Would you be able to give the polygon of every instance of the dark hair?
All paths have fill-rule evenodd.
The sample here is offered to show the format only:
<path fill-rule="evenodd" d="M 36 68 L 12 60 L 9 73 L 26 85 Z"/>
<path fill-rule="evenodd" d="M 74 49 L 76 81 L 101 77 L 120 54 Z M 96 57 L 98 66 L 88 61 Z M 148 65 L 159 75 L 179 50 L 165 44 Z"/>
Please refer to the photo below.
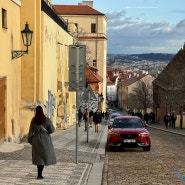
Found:
<path fill-rule="evenodd" d="M 34 119 L 34 123 L 38 125 L 40 125 L 44 123 L 46 118 L 43 112 L 43 110 L 41 106 L 40 105 L 36 107 L 36 110 L 35 115 L 33 119 Z"/>

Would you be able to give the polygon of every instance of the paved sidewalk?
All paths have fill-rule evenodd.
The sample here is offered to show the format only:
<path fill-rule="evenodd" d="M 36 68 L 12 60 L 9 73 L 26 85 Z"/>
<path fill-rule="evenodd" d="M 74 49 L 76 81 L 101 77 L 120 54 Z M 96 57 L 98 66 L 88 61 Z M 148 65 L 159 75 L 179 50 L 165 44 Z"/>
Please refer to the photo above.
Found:
<path fill-rule="evenodd" d="M 168 129 L 165 129 L 167 128 L 163 125 L 159 124 L 148 124 L 149 129 L 151 127 L 157 129 L 163 130 L 163 131 L 172 133 L 181 135 L 185 136 L 185 129 L 183 128 L 184 129 L 176 128 L 168 127 Z"/>
<path fill-rule="evenodd" d="M 87 140 L 87 132 L 84 131 L 84 125 L 78 128 L 78 150 L 76 150 L 76 125 L 71 126 L 65 130 L 56 130 L 56 132 L 52 134 L 52 138 L 54 146 L 57 159 L 57 164 L 55 165 L 45 167 L 43 172 L 44 180 L 37 180 L 37 171 L 36 166 L 32 165 L 31 158 L 31 146 L 27 143 L 16 144 L 12 143 L 4 143 L 0 145 L 0 185 L 35 185 L 33 184 L 42 185 L 97 185 L 101 185 L 103 168 L 104 164 L 105 154 L 105 150 L 107 131 L 107 125 L 105 119 L 100 126 L 100 131 L 96 134 L 94 128 L 89 128 L 89 136 Z"/>

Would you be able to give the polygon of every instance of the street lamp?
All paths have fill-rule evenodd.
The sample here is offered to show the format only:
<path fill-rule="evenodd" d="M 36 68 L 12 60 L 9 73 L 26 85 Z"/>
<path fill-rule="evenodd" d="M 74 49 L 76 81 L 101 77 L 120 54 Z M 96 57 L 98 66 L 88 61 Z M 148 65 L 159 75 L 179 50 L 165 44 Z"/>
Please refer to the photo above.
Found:
<path fill-rule="evenodd" d="M 28 53 L 28 46 L 31 46 L 33 31 L 32 32 L 29 28 L 29 26 L 28 22 L 26 22 L 25 27 L 25 29 L 21 31 L 22 39 L 24 46 L 26 46 L 26 50 L 22 51 L 18 50 L 13 50 L 12 53 L 12 59 L 21 57 L 22 56 L 26 53 L 27 55 Z"/>

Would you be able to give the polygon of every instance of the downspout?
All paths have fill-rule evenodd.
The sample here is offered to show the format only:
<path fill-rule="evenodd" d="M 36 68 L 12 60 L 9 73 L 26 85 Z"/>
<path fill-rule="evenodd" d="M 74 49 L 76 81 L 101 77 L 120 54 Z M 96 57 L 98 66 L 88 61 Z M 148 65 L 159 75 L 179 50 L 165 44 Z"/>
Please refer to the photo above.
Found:
<path fill-rule="evenodd" d="M 96 60 L 97 65 L 99 64 L 97 62 L 98 62 L 97 58 L 98 60 L 97 56 L 98 58 L 98 53 L 97 55 L 98 49 L 98 14 L 96 17 L 96 26 L 97 24 L 96 28 L 97 26 L 96 31 Z M 97 66 L 96 65 L 96 67 L 97 67 Z"/>

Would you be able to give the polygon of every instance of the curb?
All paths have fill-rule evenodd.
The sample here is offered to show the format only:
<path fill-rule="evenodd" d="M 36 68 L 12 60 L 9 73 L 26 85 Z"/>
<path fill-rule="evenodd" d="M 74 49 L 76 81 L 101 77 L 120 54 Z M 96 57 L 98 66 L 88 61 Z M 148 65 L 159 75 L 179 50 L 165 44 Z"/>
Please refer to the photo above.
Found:
<path fill-rule="evenodd" d="M 176 130 L 173 130 L 161 128 L 157 126 L 154 126 L 148 125 L 148 127 L 153 128 L 159 130 L 163 130 L 161 131 L 168 132 L 173 134 L 182 135 L 180 136 L 185 136 L 185 133 L 183 133 L 179 130 L 180 131 Z"/>
<path fill-rule="evenodd" d="M 102 181 L 102 176 L 105 160 L 105 149 L 107 138 L 106 140 L 107 136 L 107 124 L 104 129 L 102 137 L 100 143 L 99 147 L 97 151 L 97 155 L 94 163 L 93 164 L 91 171 L 89 175 L 87 185 L 101 185 Z"/>

